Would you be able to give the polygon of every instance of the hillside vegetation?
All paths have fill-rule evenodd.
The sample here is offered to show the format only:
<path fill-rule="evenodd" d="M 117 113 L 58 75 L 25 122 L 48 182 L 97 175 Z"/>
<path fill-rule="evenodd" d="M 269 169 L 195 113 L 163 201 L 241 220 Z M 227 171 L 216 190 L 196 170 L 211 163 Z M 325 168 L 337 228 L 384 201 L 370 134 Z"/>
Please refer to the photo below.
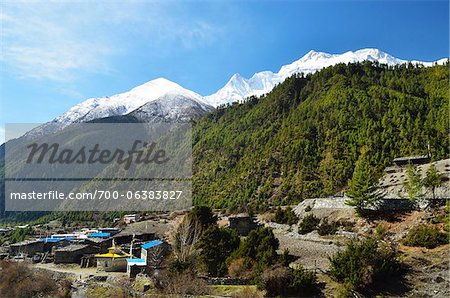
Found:
<path fill-rule="evenodd" d="M 392 67 L 369 62 L 345 65 L 341 64 L 326 68 L 312 75 L 297 75 L 276 86 L 270 93 L 259 98 L 252 97 L 244 103 L 220 107 L 213 112 L 194 121 L 193 142 L 193 198 L 196 205 L 204 204 L 233 211 L 248 209 L 254 211 L 266 209 L 270 205 L 289 204 L 298 202 L 305 198 L 328 195 L 346 188 L 357 160 L 364 155 L 377 174 L 396 157 L 417 154 L 426 154 L 429 142 L 433 160 L 442 159 L 449 155 L 448 107 L 449 64 L 425 68 L 411 64 Z M 29 221 L 43 216 L 47 212 L 5 212 L 2 216 L 3 221 Z M 46 219 L 63 217 L 69 221 L 87 219 L 83 213 L 70 212 L 65 214 L 51 213 Z M 108 121 L 131 122 L 127 117 Z M 114 217 L 110 214 L 102 214 L 103 221 Z M 2 211 L 4 202 L 2 197 L 0 205 Z M 1 180 L 0 191 L 5 186 Z"/>
<path fill-rule="evenodd" d="M 448 156 L 448 133 L 449 71 L 448 64 L 426 68 L 410 64 L 392 67 L 369 62 L 346 65 L 342 64 L 326 68 L 312 75 L 291 77 L 268 94 L 260 98 L 251 98 L 244 103 L 220 108 L 208 115 L 196 120 L 193 137 L 194 159 L 194 180 L 193 187 L 194 203 L 235 210 L 249 208 L 260 209 L 272 204 L 294 203 L 309 197 L 328 195 L 344 189 L 353 172 L 356 161 L 363 155 L 368 157 L 370 164 L 378 174 L 396 157 L 427 153 L 427 144 L 430 143 L 432 158 L 436 160 Z"/>

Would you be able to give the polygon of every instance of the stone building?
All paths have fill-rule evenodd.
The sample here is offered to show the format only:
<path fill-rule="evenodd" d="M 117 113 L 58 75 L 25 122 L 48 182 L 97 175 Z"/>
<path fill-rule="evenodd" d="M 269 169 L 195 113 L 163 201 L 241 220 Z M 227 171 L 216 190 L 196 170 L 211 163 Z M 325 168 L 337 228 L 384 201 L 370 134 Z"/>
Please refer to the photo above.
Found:
<path fill-rule="evenodd" d="M 61 248 L 55 250 L 54 257 L 54 264 L 63 263 L 75 263 L 80 264 L 82 257 L 86 255 L 98 253 L 98 248 L 90 245 L 83 245 L 78 244 L 74 245 L 71 245 Z"/>
<path fill-rule="evenodd" d="M 247 214 L 244 213 L 228 217 L 229 223 L 229 228 L 236 230 L 237 233 L 242 236 L 247 236 L 250 232 L 250 231 L 259 227 L 259 225 L 255 220 L 255 219 Z"/>
<path fill-rule="evenodd" d="M 21 255 L 31 257 L 37 253 L 43 253 L 44 251 L 44 242 L 37 239 L 33 240 L 27 240 L 12 244 L 9 247 L 9 251 L 10 255 L 18 256 Z"/>

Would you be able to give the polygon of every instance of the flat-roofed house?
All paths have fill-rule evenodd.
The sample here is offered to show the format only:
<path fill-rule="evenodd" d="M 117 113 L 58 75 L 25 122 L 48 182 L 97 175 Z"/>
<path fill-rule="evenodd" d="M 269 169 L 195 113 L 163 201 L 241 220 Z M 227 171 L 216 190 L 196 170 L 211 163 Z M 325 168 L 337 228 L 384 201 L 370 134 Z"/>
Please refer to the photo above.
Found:
<path fill-rule="evenodd" d="M 229 228 L 234 229 L 239 235 L 243 236 L 247 236 L 250 232 L 251 231 L 258 228 L 259 224 L 255 221 L 254 217 L 251 216 L 245 213 L 235 215 L 231 216 L 228 218 L 229 222 Z"/>
<path fill-rule="evenodd" d="M 42 238 L 38 240 L 42 241 L 44 244 L 44 251 L 46 252 L 51 252 L 54 247 L 55 249 L 64 247 L 70 245 L 71 238 Z"/>
<path fill-rule="evenodd" d="M 131 258 L 127 259 L 127 272 L 130 277 L 134 277 L 139 273 L 150 273 L 155 270 L 159 269 L 164 258 L 169 251 L 170 247 L 167 243 L 161 240 L 157 239 L 157 240 L 150 241 L 141 245 L 141 258 Z"/>
<path fill-rule="evenodd" d="M 111 235 L 111 233 L 107 232 L 94 232 L 96 233 L 92 233 L 88 235 L 88 238 L 109 238 Z"/>
<path fill-rule="evenodd" d="M 140 215 L 138 214 L 126 214 L 128 215 L 124 215 L 123 219 L 126 224 L 128 224 L 136 222 L 140 220 Z"/>
<path fill-rule="evenodd" d="M 75 244 L 76 245 L 71 245 L 61 248 L 55 250 L 54 256 L 54 260 L 55 264 L 62 263 L 75 263 L 80 264 L 81 260 L 83 256 L 91 254 L 98 253 L 99 249 L 93 246 L 89 245 L 85 245 Z"/>
<path fill-rule="evenodd" d="M 147 263 L 146 265 L 146 260 L 141 258 L 128 258 L 126 259 L 127 263 L 127 273 L 129 277 L 134 277 L 138 274 L 140 273 L 144 273 L 146 271 Z"/>
<path fill-rule="evenodd" d="M 157 239 L 143 244 L 141 246 L 141 258 L 145 260 L 148 268 L 160 268 L 162 262 L 164 257 L 166 256 L 169 251 L 170 246 L 165 242 L 161 240 Z"/>
<path fill-rule="evenodd" d="M 9 247 L 9 253 L 12 255 L 17 256 L 22 255 L 30 257 L 36 254 L 37 253 L 43 253 L 44 251 L 44 242 L 43 242 L 38 239 L 33 239 L 35 240 L 27 240 L 12 244 Z"/>

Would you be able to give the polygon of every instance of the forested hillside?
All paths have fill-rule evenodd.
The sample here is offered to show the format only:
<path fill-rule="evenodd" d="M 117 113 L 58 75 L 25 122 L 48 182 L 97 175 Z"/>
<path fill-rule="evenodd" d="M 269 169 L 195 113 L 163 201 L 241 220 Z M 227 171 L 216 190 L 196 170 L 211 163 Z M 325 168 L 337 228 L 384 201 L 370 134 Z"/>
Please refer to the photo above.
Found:
<path fill-rule="evenodd" d="M 312 75 L 291 77 L 267 95 L 260 98 L 251 98 L 247 102 L 217 109 L 213 113 L 198 119 L 194 127 L 194 202 L 235 210 L 250 207 L 263 208 L 269 204 L 292 203 L 305 198 L 332 194 L 345 188 L 358 158 L 364 154 L 368 156 L 372 165 L 380 173 L 385 166 L 389 165 L 394 157 L 427 153 L 427 144 L 430 143 L 432 159 L 440 159 L 448 156 L 449 80 L 449 64 L 425 68 L 420 66 L 406 65 L 392 67 L 367 62 L 347 65 L 342 64 L 324 69 Z"/>
<path fill-rule="evenodd" d="M 394 157 L 427 153 L 427 144 L 430 144 L 432 158 L 438 160 L 449 156 L 449 64 L 430 67 L 407 65 L 392 67 L 367 62 L 347 65 L 342 64 L 326 68 L 312 75 L 291 77 L 262 98 L 250 98 L 244 103 L 219 108 L 207 115 L 195 120 L 193 136 L 194 170 L 193 190 L 194 204 L 203 204 L 232 210 L 263 209 L 270 205 L 287 204 L 298 202 L 305 198 L 328 195 L 345 189 L 356 162 L 362 155 L 366 155 L 378 173 L 391 162 Z M 7 212 L 2 215 L 4 220 L 25 221 L 42 216 L 46 212 L 16 213 Z M 107 122 L 136 122 L 126 117 L 107 118 Z M 64 215 L 69 219 L 86 217 L 81 213 L 73 212 Z M 108 221 L 109 214 L 103 214 L 102 218 Z M 52 218 L 60 217 L 53 213 Z"/>

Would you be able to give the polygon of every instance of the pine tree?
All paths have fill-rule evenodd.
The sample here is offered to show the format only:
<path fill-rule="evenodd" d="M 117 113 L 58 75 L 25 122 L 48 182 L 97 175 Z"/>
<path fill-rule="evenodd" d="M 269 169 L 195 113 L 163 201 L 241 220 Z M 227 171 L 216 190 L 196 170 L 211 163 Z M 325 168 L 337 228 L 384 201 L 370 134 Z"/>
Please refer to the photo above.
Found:
<path fill-rule="evenodd" d="M 368 163 L 367 158 L 363 156 L 356 163 L 352 178 L 349 182 L 348 186 L 349 186 L 348 190 L 346 194 L 351 199 L 346 201 L 346 204 L 350 205 L 355 207 L 356 212 L 360 215 L 364 215 L 364 211 L 366 207 L 372 205 L 382 198 L 383 194 L 378 190 L 377 185 L 377 180 L 373 174 Z"/>
<path fill-rule="evenodd" d="M 409 164 L 407 168 L 406 175 L 407 173 L 407 180 L 404 184 L 404 187 L 406 191 L 406 198 L 414 202 L 422 198 L 424 194 L 422 190 L 423 184 L 420 175 L 412 164 Z"/>
<path fill-rule="evenodd" d="M 432 192 L 433 197 L 433 201 L 436 197 L 435 192 L 437 187 L 441 186 L 443 184 L 442 179 L 442 175 L 436 168 L 434 164 L 432 164 L 429 168 L 426 173 L 426 176 L 423 182 L 425 187 L 430 188 Z"/>

